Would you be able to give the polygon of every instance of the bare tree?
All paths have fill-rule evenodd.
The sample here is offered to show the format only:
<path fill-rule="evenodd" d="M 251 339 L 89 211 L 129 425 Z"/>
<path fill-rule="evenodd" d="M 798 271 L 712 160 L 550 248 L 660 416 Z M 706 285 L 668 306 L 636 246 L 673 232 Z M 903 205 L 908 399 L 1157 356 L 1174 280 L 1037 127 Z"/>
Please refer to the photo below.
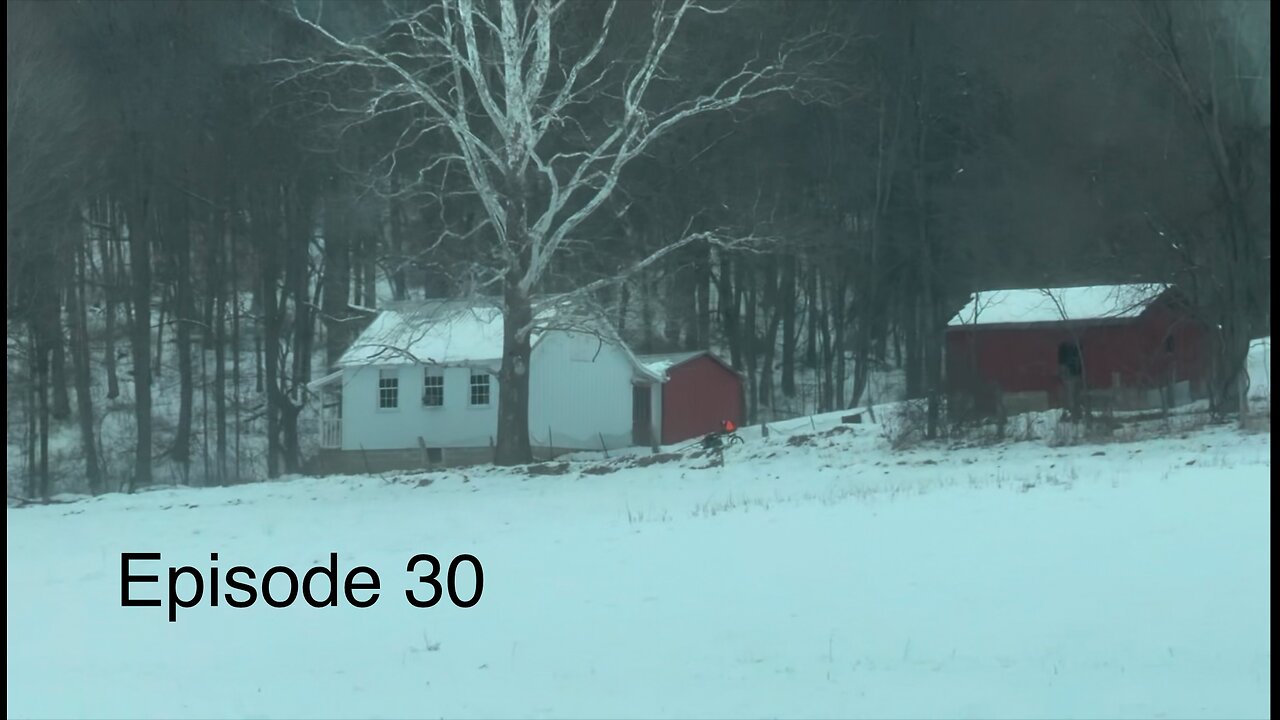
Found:
<path fill-rule="evenodd" d="M 292 60 L 293 76 L 349 74 L 362 85 L 362 106 L 346 108 L 360 123 L 395 113 L 404 117 L 403 130 L 388 156 L 394 161 L 426 135 L 438 137 L 448 150 L 417 169 L 421 178 L 438 167 L 461 168 L 483 211 L 490 281 L 501 287 L 504 315 L 504 352 L 499 378 L 499 420 L 496 461 L 503 465 L 531 460 L 528 420 L 530 338 L 535 295 L 553 260 L 572 245 L 575 231 L 600 210 L 618 187 L 624 168 L 661 137 L 689 118 L 733 107 L 753 98 L 796 89 L 792 68 L 801 46 L 787 46 L 769 60 L 755 59 L 686 97 L 668 82 L 666 62 L 682 26 L 692 16 L 728 13 L 690 0 L 653 5 L 645 47 L 628 67 L 616 54 L 627 48 L 618 16 L 637 7 L 614 2 L 603 8 L 595 34 L 584 44 L 574 44 L 561 26 L 571 10 L 589 11 L 595 8 L 541 0 L 525 4 L 510 0 L 446 0 L 423 9 L 393 12 L 377 31 L 360 38 L 344 34 L 320 14 L 309 15 L 295 2 L 294 17 L 329 43 L 333 56 Z"/>
<path fill-rule="evenodd" d="M 42 12 L 31 3 L 9 3 L 6 8 L 7 28 L 6 223 L 7 296 L 9 317 L 24 319 L 29 331 L 32 411 L 38 413 L 39 483 L 30 482 L 28 493 L 50 496 L 49 436 L 52 420 L 66 419 L 70 410 L 66 387 L 65 346 L 62 317 L 62 292 L 70 255 L 68 238 L 74 233 L 74 209 L 88 155 L 84 147 L 71 142 L 84 127 L 86 111 L 72 57 L 58 41 L 57 16 Z"/>
<path fill-rule="evenodd" d="M 1174 253 L 1183 260 L 1184 282 L 1214 333 L 1215 347 L 1210 398 L 1216 412 L 1236 410 L 1242 423 L 1248 412 L 1248 380 L 1244 367 L 1253 327 L 1266 310 L 1269 279 L 1263 272 L 1269 235 L 1269 159 L 1270 155 L 1269 34 L 1258 29 L 1269 27 L 1269 4 L 1263 2 L 1147 2 L 1136 6 L 1134 16 L 1142 33 L 1141 50 L 1158 73 L 1164 77 L 1193 117 L 1192 140 L 1201 146 L 1213 181 L 1209 189 L 1213 200 L 1208 219 L 1175 234 L 1183 243 L 1172 242 Z"/>
<path fill-rule="evenodd" d="M 87 282 L 86 277 L 85 258 L 89 244 L 89 233 L 86 232 L 85 245 L 75 249 L 72 261 L 74 274 L 69 286 L 72 360 L 77 401 L 77 413 L 85 462 L 85 477 L 91 493 L 98 494 L 104 489 L 103 474 L 96 441 L 91 378 L 91 361 L 86 311 Z"/>

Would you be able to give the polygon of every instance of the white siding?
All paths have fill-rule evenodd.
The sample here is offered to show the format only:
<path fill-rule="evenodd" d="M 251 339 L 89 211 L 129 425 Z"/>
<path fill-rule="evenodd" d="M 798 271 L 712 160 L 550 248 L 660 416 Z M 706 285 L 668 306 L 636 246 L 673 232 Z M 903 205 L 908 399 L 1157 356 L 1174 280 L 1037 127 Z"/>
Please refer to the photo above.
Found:
<path fill-rule="evenodd" d="M 532 357 L 530 431 L 536 445 L 546 445 L 548 431 L 554 434 L 553 445 L 557 448 L 600 449 L 602 434 L 608 449 L 632 446 L 632 379 L 636 372 L 622 347 L 601 341 L 596 335 L 556 331 L 547 333 L 535 348 Z"/>
<path fill-rule="evenodd" d="M 498 380 L 495 373 L 490 380 L 491 401 L 488 407 L 470 406 L 470 376 L 473 369 L 465 367 L 436 368 L 444 377 L 444 407 L 425 407 L 421 404 L 425 366 L 418 365 L 348 367 L 344 371 L 343 388 L 342 450 L 418 448 L 418 437 L 422 436 L 428 447 L 485 447 L 496 434 Z M 395 409 L 378 409 L 378 388 L 379 370 L 397 370 L 399 377 L 399 407 Z"/>
<path fill-rule="evenodd" d="M 559 449 L 600 449 L 602 436 L 609 449 L 632 446 L 633 365 L 621 346 L 601 342 L 595 335 L 552 331 L 543 336 L 534 349 L 531 360 L 530 432 L 534 446 L 548 446 L 548 431 L 554 435 L 550 444 Z M 343 379 L 342 449 L 347 450 L 417 448 L 420 435 L 429 447 L 486 447 L 496 438 L 498 393 L 496 366 L 490 382 L 491 403 L 483 408 L 470 406 L 470 367 L 435 368 L 445 376 L 444 407 L 423 407 L 422 400 L 424 369 L 422 365 L 347 367 Z M 378 371 L 393 369 L 399 372 L 399 407 L 393 410 L 378 408 Z M 659 432 L 660 388 L 655 386 L 653 407 L 655 433 Z"/>

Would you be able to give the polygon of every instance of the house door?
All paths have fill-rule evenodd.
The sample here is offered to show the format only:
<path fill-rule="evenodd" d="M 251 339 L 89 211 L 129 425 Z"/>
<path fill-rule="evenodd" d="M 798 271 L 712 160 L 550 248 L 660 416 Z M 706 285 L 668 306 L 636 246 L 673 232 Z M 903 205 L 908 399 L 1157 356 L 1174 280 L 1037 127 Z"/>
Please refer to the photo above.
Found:
<path fill-rule="evenodd" d="M 650 446 L 653 441 L 651 429 L 652 429 L 651 385 L 633 385 L 633 443 L 638 446 Z"/>

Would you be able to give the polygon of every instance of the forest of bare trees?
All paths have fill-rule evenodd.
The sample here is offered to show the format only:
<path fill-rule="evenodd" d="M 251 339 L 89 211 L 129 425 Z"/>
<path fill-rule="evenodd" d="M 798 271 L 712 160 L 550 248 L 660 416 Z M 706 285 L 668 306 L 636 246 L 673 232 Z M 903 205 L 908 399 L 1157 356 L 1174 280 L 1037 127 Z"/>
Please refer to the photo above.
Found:
<path fill-rule="evenodd" d="M 874 369 L 901 368 L 907 397 L 927 401 L 931 435 L 942 407 L 942 328 L 972 290 L 1128 281 L 1177 281 L 1216 334 L 1211 402 L 1219 414 L 1243 409 L 1241 365 L 1250 338 L 1269 333 L 1270 186 L 1269 3 L 1246 0 L 1121 2 L 632 1 L 527 0 L 196 2 L 7 2 L 7 382 L 10 495 L 128 491 L 166 482 L 212 486 L 300 472 L 307 443 L 308 383 L 327 372 L 370 312 L 389 299 L 497 297 L 507 311 L 499 403 L 498 462 L 528 461 L 528 337 L 538 304 L 572 296 L 600 305 L 639 352 L 715 347 L 746 377 L 751 420 L 836 409 L 865 403 Z"/>

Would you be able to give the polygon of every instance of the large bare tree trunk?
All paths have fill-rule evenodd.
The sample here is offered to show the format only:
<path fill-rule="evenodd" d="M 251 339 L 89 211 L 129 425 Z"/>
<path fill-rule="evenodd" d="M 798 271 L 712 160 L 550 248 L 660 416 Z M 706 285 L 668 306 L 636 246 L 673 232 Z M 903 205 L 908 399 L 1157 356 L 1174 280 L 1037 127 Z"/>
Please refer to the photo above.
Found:
<path fill-rule="evenodd" d="M 504 182 L 505 226 L 508 247 L 514 250 L 515 256 L 504 278 L 503 315 L 504 341 L 502 362 L 499 374 L 498 423 L 494 463 L 501 465 L 512 465 L 530 462 L 533 458 L 529 432 L 529 393 L 530 383 L 531 333 L 534 317 L 530 288 L 523 282 L 528 270 L 526 265 L 531 259 L 529 252 L 527 189 L 523 172 L 510 167 Z"/>
<path fill-rule="evenodd" d="M 499 377 L 498 400 L 498 431 L 494 462 L 499 465 L 514 465 L 529 462 L 532 458 L 528 421 L 531 347 L 529 330 L 533 320 L 533 313 L 530 298 L 509 277 L 504 294 L 503 321 L 504 348 Z"/>

